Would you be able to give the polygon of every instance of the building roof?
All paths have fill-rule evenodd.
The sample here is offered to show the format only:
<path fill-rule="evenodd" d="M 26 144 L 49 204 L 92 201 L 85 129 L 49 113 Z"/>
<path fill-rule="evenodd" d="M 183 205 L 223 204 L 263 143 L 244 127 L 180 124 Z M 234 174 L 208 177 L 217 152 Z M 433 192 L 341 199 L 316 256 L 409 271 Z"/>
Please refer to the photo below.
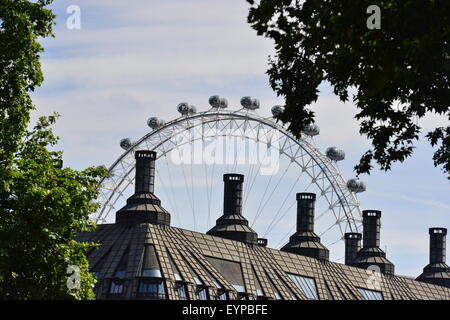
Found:
<path fill-rule="evenodd" d="M 229 299 L 243 298 L 254 299 L 331 299 L 336 300 L 395 299 L 450 299 L 450 288 L 426 283 L 405 277 L 371 272 L 364 269 L 278 250 L 169 226 L 146 223 L 135 224 L 100 224 L 95 232 L 82 232 L 76 240 L 100 242 L 100 248 L 91 250 L 87 255 L 93 271 L 100 280 L 96 288 L 97 299 L 152 299 L 156 298 L 179 299 L 199 299 L 199 289 L 204 288 L 207 298 L 214 299 L 224 291 Z M 153 252 L 152 258 L 158 262 L 152 266 L 153 274 L 148 279 L 159 280 L 162 288 L 158 295 L 148 294 L 139 289 L 140 281 L 146 279 L 144 271 L 149 250 Z M 180 296 L 176 284 L 182 284 L 186 290 L 186 297 Z M 116 284 L 122 285 L 121 290 L 113 290 Z"/>
<path fill-rule="evenodd" d="M 221 299 L 287 299 L 346 299 L 361 300 L 450 299 L 450 269 L 445 263 L 445 228 L 430 228 L 430 262 L 418 280 L 394 275 L 394 266 L 379 247 L 381 211 L 375 210 L 364 210 L 363 215 L 364 238 L 360 249 L 361 234 L 346 234 L 346 265 L 328 261 L 328 249 L 320 243 L 320 238 L 314 232 L 314 219 L 315 193 L 297 193 L 297 229 L 287 245 L 280 250 L 268 248 L 265 239 L 259 239 L 255 231 L 248 227 L 248 222 L 242 214 L 242 195 L 244 176 L 239 174 L 224 174 L 224 201 L 223 214 L 212 229 L 205 234 L 186 230 L 170 226 L 170 213 L 163 208 L 159 199 L 154 193 L 155 152 L 142 150 L 135 152 L 136 164 L 136 176 L 135 193 L 129 197 L 125 206 L 116 213 L 116 223 L 99 225 L 97 231 L 78 234 L 77 241 L 101 243 L 101 247 L 88 250 L 87 255 L 92 271 L 99 281 L 95 290 L 98 299 Z"/>

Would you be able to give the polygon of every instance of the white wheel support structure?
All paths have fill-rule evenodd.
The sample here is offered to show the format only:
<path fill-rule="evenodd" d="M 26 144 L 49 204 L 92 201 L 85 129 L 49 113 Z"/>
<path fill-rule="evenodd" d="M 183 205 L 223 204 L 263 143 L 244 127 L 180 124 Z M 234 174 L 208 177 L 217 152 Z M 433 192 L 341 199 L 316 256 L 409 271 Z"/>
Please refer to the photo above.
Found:
<path fill-rule="evenodd" d="M 345 180 L 339 171 L 335 162 L 316 148 L 310 138 L 304 135 L 298 140 L 282 126 L 275 122 L 270 118 L 263 118 L 254 111 L 243 108 L 237 111 L 233 111 L 221 108 L 212 108 L 205 112 L 186 114 L 176 119 L 166 123 L 161 123 L 160 127 L 153 130 L 135 142 L 118 158 L 108 170 L 109 174 L 101 182 L 100 207 L 98 211 L 92 218 L 96 223 L 105 222 L 111 211 L 115 213 L 124 203 L 124 191 L 134 184 L 134 169 L 135 165 L 134 152 L 138 150 L 153 150 L 157 152 L 158 158 L 165 157 L 172 151 L 187 143 L 193 143 L 200 139 L 212 139 L 225 136 L 230 136 L 253 140 L 258 143 L 267 144 L 268 148 L 278 146 L 279 153 L 298 167 L 299 172 L 303 173 L 303 179 L 309 179 L 310 184 L 315 184 L 320 192 L 318 196 L 326 200 L 340 231 L 340 241 L 345 232 L 358 232 L 361 228 L 361 214 L 360 205 L 354 192 L 349 189 Z"/>

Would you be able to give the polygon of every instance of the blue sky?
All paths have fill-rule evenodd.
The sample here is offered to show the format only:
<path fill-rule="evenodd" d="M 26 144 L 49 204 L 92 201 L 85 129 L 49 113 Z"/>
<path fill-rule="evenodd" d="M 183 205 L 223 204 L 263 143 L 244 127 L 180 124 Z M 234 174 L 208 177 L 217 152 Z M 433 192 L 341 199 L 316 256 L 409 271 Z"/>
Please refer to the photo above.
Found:
<path fill-rule="evenodd" d="M 33 114 L 33 118 L 56 111 L 62 115 L 54 129 L 61 138 L 59 147 L 64 151 L 65 165 L 80 169 L 88 166 L 104 164 L 109 166 L 122 152 L 118 142 L 123 137 L 139 138 L 149 131 L 144 122 L 149 116 L 157 116 L 167 120 L 177 117 L 176 105 L 182 101 L 193 103 L 201 110 L 208 109 L 208 96 L 217 93 L 228 98 L 231 107 L 237 109 L 241 96 L 250 95 L 258 98 L 261 102 L 260 114 L 268 116 L 272 105 L 284 103 L 270 88 L 265 72 L 269 55 L 273 53 L 271 41 L 257 36 L 246 22 L 248 6 L 244 0 L 219 1 L 215 0 L 174 1 L 136 0 L 129 2 L 115 0 L 77 1 L 58 0 L 52 7 L 57 15 L 54 39 L 47 39 L 42 42 L 46 50 L 42 57 L 45 83 L 32 97 L 39 110 Z M 363 176 L 369 189 L 359 197 L 364 209 L 382 209 L 382 248 L 387 248 L 388 257 L 396 266 L 397 273 L 416 277 L 428 262 L 428 228 L 436 226 L 450 227 L 450 183 L 438 168 L 433 167 L 432 156 L 433 150 L 425 140 L 418 144 L 414 157 L 401 164 L 397 164 L 387 173 L 375 170 L 370 176 Z M 370 143 L 358 134 L 358 124 L 353 117 L 356 112 L 354 104 L 338 102 L 327 85 L 323 85 L 318 102 L 312 106 L 322 131 L 316 143 L 321 150 L 334 144 L 346 150 L 346 160 L 338 164 L 345 178 L 353 177 L 352 168 Z M 81 30 L 67 30 L 66 25 L 66 7 L 74 4 L 81 8 Z M 421 122 L 424 130 L 447 123 L 441 118 L 431 115 Z M 288 220 L 280 228 L 289 229 L 293 222 Z"/>

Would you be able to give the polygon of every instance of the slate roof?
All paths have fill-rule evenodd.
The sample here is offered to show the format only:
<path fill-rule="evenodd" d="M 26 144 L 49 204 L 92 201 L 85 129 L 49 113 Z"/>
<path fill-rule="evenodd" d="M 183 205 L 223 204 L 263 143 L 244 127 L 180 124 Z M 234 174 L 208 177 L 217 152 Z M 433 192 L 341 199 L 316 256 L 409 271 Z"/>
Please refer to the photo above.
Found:
<path fill-rule="evenodd" d="M 148 223 L 122 224 L 100 224 L 96 231 L 80 233 L 76 240 L 99 242 L 102 247 L 88 251 L 87 256 L 93 271 L 99 280 L 95 289 L 98 299 L 205 299 L 215 299 L 225 293 L 227 299 L 305 299 L 362 300 L 373 297 L 388 300 L 431 299 L 450 300 L 450 289 L 445 287 L 422 282 L 406 277 L 378 273 L 374 276 L 364 269 L 278 250 L 169 226 Z M 140 288 L 146 279 L 156 281 L 160 287 L 155 294 L 144 294 Z M 151 276 L 144 276 L 145 265 L 160 269 Z M 180 285 L 185 290 L 185 294 L 179 292 Z M 157 264 L 148 262 L 157 260 Z M 152 252 L 150 257 L 146 252 Z"/>

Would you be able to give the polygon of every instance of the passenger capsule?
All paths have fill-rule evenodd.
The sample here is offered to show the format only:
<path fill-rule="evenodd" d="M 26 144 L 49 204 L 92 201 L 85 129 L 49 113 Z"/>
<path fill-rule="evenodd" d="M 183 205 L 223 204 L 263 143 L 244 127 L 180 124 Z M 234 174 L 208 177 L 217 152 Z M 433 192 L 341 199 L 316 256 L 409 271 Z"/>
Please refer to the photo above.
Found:
<path fill-rule="evenodd" d="M 226 108 L 228 107 L 228 103 L 227 99 L 218 95 L 214 95 L 209 98 L 209 104 L 214 108 Z"/>
<path fill-rule="evenodd" d="M 345 159 L 345 153 L 343 150 L 336 147 L 330 147 L 326 149 L 326 156 L 332 160 L 335 161 L 340 161 Z"/>
<path fill-rule="evenodd" d="M 303 130 L 303 133 L 309 136 L 315 136 L 319 134 L 320 132 L 320 127 L 316 124 L 309 124 L 305 126 Z"/>
<path fill-rule="evenodd" d="M 240 101 L 241 104 L 245 109 L 254 110 L 258 109 L 260 105 L 259 100 L 255 98 L 253 98 L 249 96 L 244 96 L 246 97 L 242 97 Z"/>
<path fill-rule="evenodd" d="M 271 108 L 272 115 L 275 117 L 282 113 L 284 110 L 284 106 L 278 105 L 276 105 Z"/>
<path fill-rule="evenodd" d="M 124 149 L 125 150 L 127 150 L 131 148 L 132 144 L 130 139 L 129 138 L 125 138 L 120 141 L 120 147 Z"/>
<path fill-rule="evenodd" d="M 151 117 L 147 120 L 147 124 L 151 129 L 155 130 L 165 125 L 165 121 L 160 119 L 156 117 Z"/>
<path fill-rule="evenodd" d="M 189 105 L 188 112 L 190 114 L 195 114 L 196 112 L 196 106 L 192 105 Z"/>
<path fill-rule="evenodd" d="M 352 178 L 347 181 L 347 188 L 351 191 L 355 193 L 363 192 L 366 191 L 366 184 L 362 181 L 356 178 Z"/>
<path fill-rule="evenodd" d="M 185 115 L 189 114 L 189 109 L 190 107 L 188 103 L 187 102 L 183 102 L 178 104 L 177 109 L 180 114 Z"/>

